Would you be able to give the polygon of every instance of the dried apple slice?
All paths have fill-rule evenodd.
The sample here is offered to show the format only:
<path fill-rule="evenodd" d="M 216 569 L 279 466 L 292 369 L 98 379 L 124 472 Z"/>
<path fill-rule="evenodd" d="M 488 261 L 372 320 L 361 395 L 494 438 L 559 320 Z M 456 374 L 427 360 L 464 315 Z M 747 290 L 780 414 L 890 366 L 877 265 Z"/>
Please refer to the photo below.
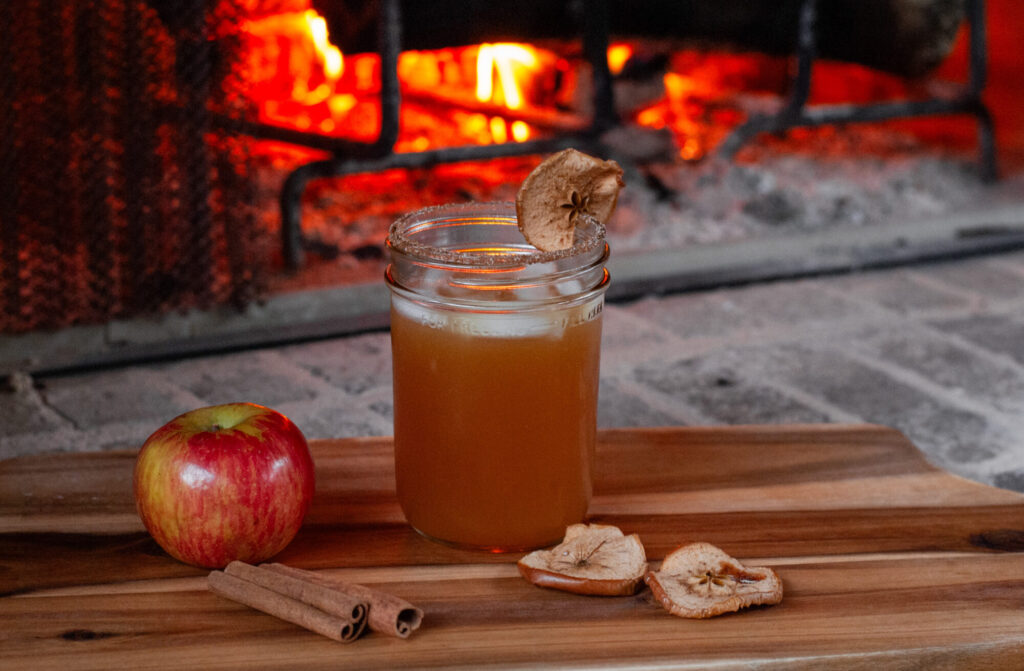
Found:
<path fill-rule="evenodd" d="M 648 572 L 644 578 L 656 599 L 672 614 L 686 618 L 708 618 L 754 605 L 770 605 L 780 603 L 783 593 L 782 582 L 772 569 L 764 567 L 746 567 L 717 547 L 707 543 L 693 543 L 674 550 L 665 558 L 659 570 Z"/>
<path fill-rule="evenodd" d="M 605 161 L 571 149 L 566 149 L 547 158 L 532 171 L 522 183 L 516 198 L 516 209 L 519 228 L 528 242 L 542 251 L 551 251 L 568 248 L 573 245 L 576 226 L 585 219 L 580 216 L 586 213 L 602 224 L 607 222 L 616 207 L 619 191 L 623 184 L 621 167 L 614 161 Z"/>
<path fill-rule="evenodd" d="M 533 584 L 579 594 L 610 596 L 634 594 L 640 587 L 647 568 L 645 550 L 636 534 L 626 536 L 616 526 L 575 524 L 568 527 L 562 543 L 550 549 L 536 551 L 525 556 L 517 562 L 520 575 Z"/>

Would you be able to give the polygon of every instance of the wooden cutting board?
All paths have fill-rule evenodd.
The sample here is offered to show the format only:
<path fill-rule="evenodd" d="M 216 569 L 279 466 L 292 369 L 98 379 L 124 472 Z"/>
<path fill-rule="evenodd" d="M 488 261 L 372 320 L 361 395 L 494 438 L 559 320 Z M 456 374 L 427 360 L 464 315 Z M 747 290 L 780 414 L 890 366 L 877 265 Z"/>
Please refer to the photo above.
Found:
<path fill-rule="evenodd" d="M 390 439 L 312 441 L 319 490 L 305 527 L 277 561 L 380 587 L 411 601 L 425 610 L 424 626 L 406 641 L 372 634 L 345 646 L 216 596 L 205 590 L 205 572 L 171 560 L 147 537 L 134 511 L 129 483 L 135 455 L 131 452 L 42 456 L 0 462 L 0 668 L 175 669 L 505 667 L 828 668 L 1022 668 L 1024 656 L 1024 496 L 966 481 L 931 467 L 901 434 L 881 426 L 814 426 L 611 430 L 599 434 L 597 486 L 590 519 L 639 533 L 653 564 L 684 541 L 707 540 L 750 564 L 773 566 L 785 584 L 783 603 L 699 622 L 672 617 L 652 602 L 649 592 L 622 598 L 585 597 L 537 588 L 520 579 L 513 564 L 519 555 L 494 555 L 455 550 L 422 539 L 405 525 L 394 498 Z"/>

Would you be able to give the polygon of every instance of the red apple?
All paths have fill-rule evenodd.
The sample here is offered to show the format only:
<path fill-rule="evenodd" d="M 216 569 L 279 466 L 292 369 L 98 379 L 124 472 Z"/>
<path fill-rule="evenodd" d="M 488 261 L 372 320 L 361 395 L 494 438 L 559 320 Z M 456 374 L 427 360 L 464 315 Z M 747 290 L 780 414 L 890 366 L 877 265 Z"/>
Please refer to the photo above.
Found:
<path fill-rule="evenodd" d="M 209 568 L 221 568 L 236 559 L 256 564 L 278 553 L 293 540 L 308 510 L 314 491 L 314 466 L 304 435 L 287 417 L 272 409 L 249 403 L 234 403 L 197 409 L 173 419 L 150 436 L 139 452 L 134 473 L 134 493 L 138 511 L 148 531 L 162 548 L 182 562 Z"/>

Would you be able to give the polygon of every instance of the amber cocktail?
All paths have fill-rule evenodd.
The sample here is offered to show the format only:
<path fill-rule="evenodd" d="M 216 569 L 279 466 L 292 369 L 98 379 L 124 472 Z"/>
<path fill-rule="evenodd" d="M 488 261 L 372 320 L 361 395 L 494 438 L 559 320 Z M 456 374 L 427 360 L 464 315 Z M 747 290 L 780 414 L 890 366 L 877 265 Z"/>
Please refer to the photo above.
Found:
<path fill-rule="evenodd" d="M 604 265 L 608 252 L 601 225 L 593 221 L 579 229 L 573 249 L 543 253 L 526 244 L 517 228 L 513 204 L 491 203 L 447 206 L 413 213 L 396 222 L 389 235 L 390 263 L 386 277 L 392 292 L 395 456 L 398 498 L 409 523 L 425 536 L 454 545 L 498 551 L 524 550 L 558 542 L 568 525 L 583 519 L 591 497 L 602 309 L 608 278 Z"/>

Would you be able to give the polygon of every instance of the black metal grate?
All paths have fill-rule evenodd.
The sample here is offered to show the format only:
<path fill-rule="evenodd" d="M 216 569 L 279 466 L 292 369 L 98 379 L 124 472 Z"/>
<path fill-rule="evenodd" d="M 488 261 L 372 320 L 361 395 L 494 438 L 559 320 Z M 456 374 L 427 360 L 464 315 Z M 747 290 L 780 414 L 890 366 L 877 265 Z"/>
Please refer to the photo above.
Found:
<path fill-rule="evenodd" d="M 231 1 L 216 2 L 218 17 L 211 16 L 204 0 L 153 3 L 135 0 L 7 0 L 0 7 L 0 223 L 0 332 L 12 333 L 107 321 L 116 318 L 225 304 L 244 305 L 261 291 L 266 261 L 260 258 L 246 145 L 214 128 L 212 118 L 244 115 L 240 76 L 230 70 L 233 46 L 231 38 L 209 39 L 213 25 L 243 11 Z"/>

